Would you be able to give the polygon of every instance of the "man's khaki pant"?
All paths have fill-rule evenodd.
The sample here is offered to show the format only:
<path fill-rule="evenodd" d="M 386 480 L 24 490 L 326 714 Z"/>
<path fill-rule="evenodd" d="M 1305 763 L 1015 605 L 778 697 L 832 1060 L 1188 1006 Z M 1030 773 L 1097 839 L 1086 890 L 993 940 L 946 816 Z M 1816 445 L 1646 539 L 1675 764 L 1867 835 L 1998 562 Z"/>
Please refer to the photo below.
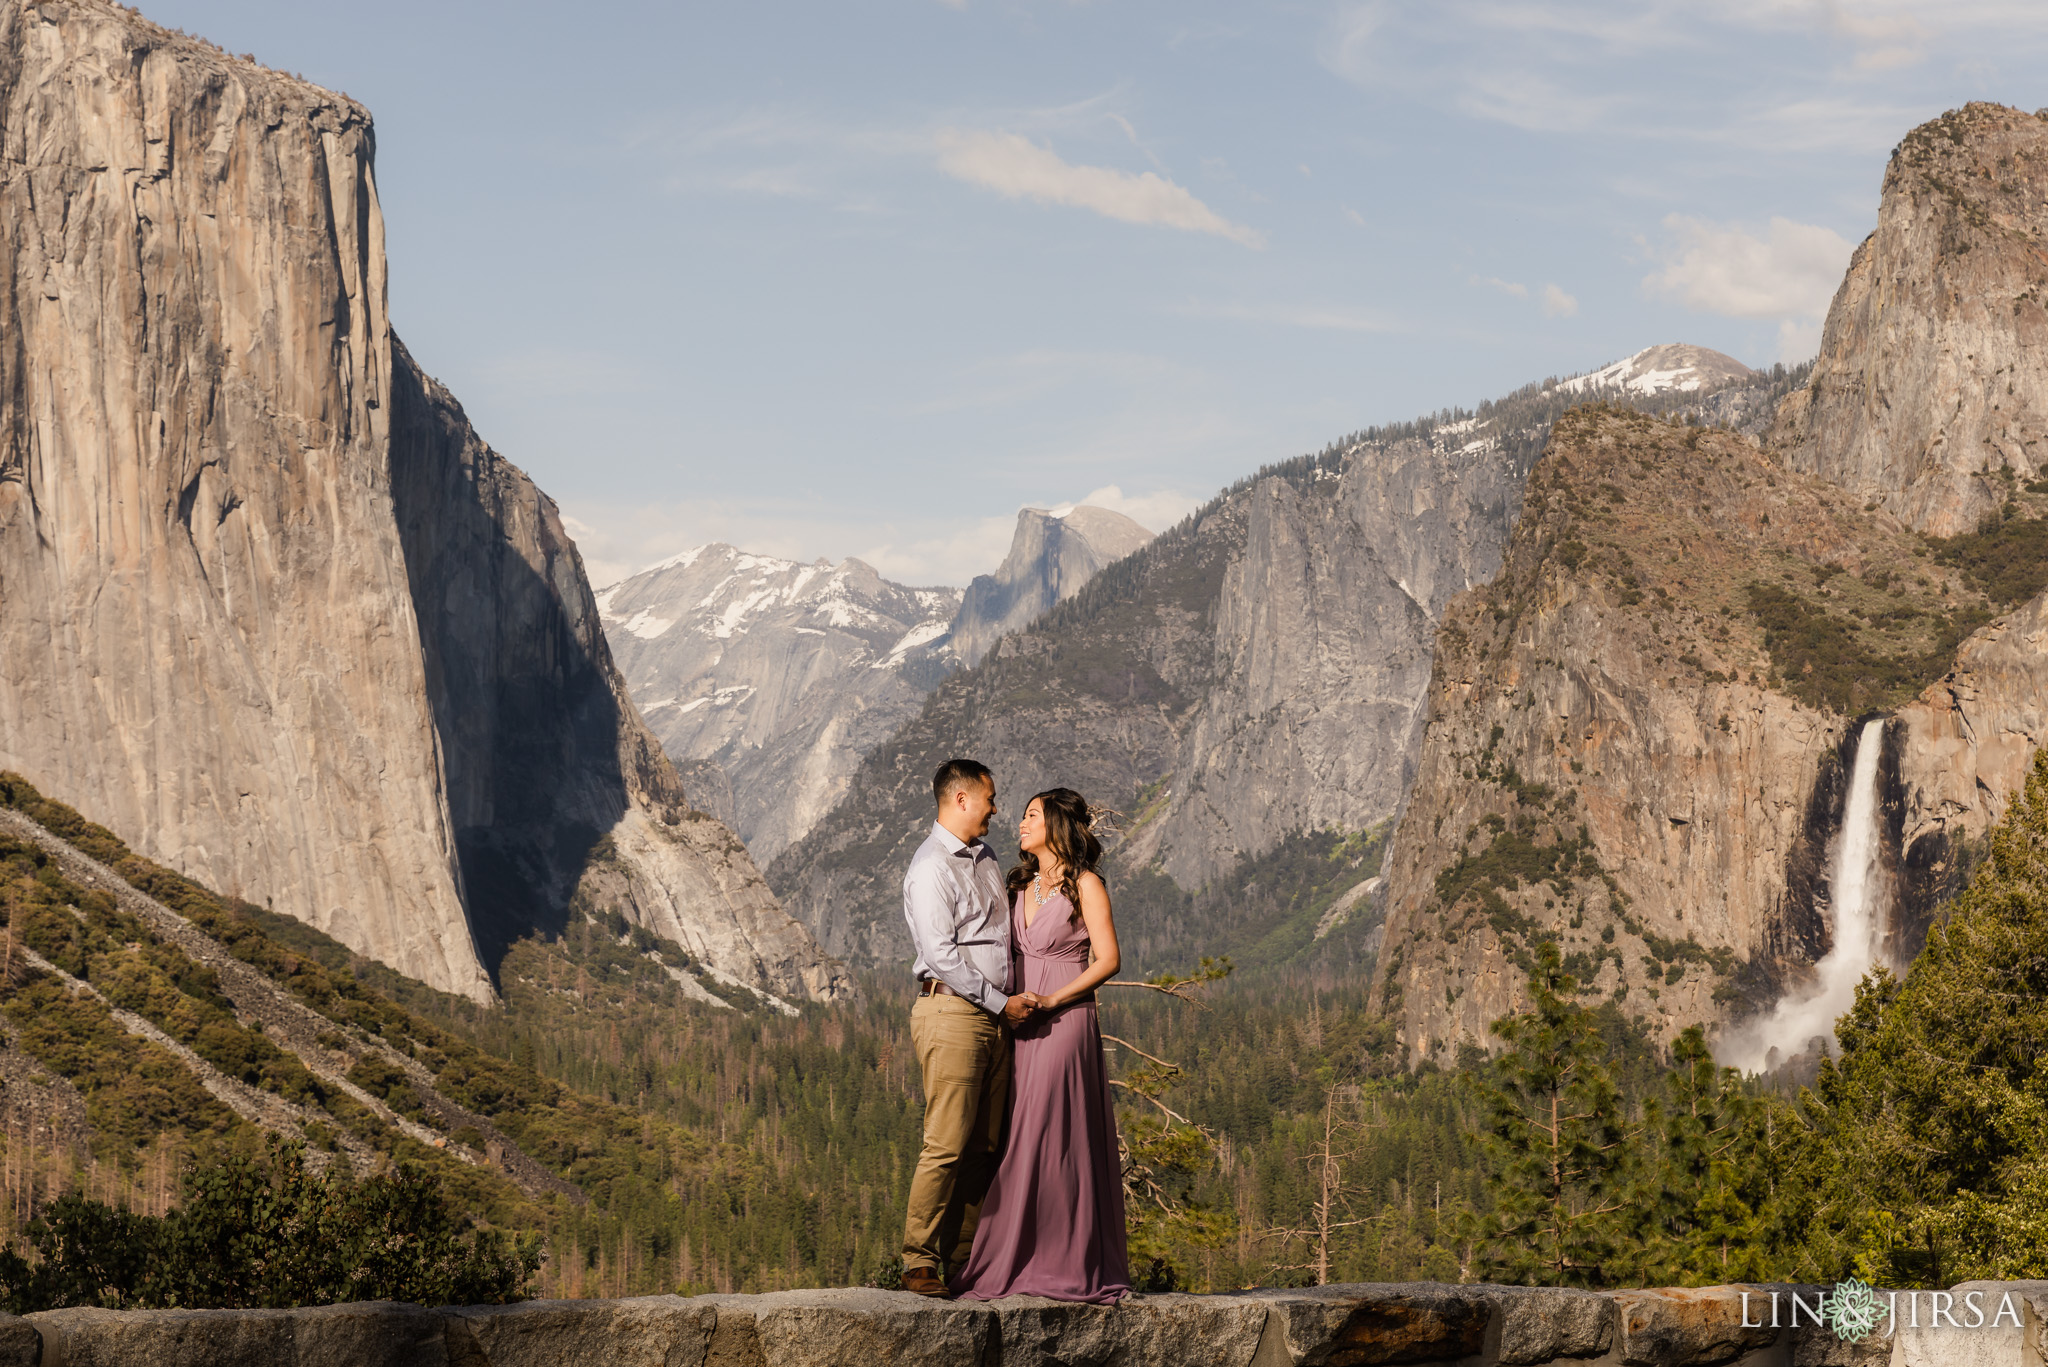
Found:
<path fill-rule="evenodd" d="M 965 999 L 934 994 L 918 998 L 911 1011 L 911 1037 L 921 1069 L 926 1104 L 922 1148 L 909 1191 L 903 1253 L 905 1271 L 923 1266 L 947 1277 L 966 1262 L 983 1201 L 997 1167 L 1011 1081 L 1013 1046 L 997 1018 Z"/>

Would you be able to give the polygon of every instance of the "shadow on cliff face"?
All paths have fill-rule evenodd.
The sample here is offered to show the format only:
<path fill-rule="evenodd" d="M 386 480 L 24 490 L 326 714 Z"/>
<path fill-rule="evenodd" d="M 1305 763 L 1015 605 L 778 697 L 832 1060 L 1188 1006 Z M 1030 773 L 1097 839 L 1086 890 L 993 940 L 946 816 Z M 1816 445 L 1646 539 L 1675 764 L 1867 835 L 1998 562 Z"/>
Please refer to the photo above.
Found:
<path fill-rule="evenodd" d="M 1787 991 L 1810 980 L 1813 967 L 1833 945 L 1831 901 L 1834 847 L 1844 819 L 1857 740 L 1866 716 L 1845 727 L 1839 744 L 1823 759 L 1788 866 L 1784 898 L 1736 982 L 1750 1013 L 1768 1010 Z M 1898 972 L 1923 949 L 1929 927 L 1939 906 L 1960 891 L 1967 879 L 1971 853 L 1943 831 L 1934 831 L 1905 846 L 1904 823 L 1908 797 L 1901 779 L 1901 751 L 1906 739 L 1903 726 L 1887 721 L 1878 768 L 1878 857 L 1889 899 L 1884 916 L 1881 946 L 1882 959 Z"/>
<path fill-rule="evenodd" d="M 460 855 L 466 914 L 480 957 L 495 983 L 506 949 L 524 934 L 558 937 L 568 920 L 571 896 L 586 863 L 631 804 L 634 781 L 656 792 L 675 783 L 655 769 L 629 775 L 621 759 L 622 714 L 608 652 L 578 555 L 561 531 L 552 501 L 477 436 L 453 396 L 421 372 L 394 335 L 390 477 Z"/>
<path fill-rule="evenodd" d="M 1888 726 L 1880 771 L 1886 867 L 1892 873 L 1896 896 L 1886 926 L 1884 949 L 1891 962 L 1902 969 L 1911 963 L 1925 946 L 1927 935 L 1940 907 L 1963 891 L 1988 842 L 1973 842 L 1942 829 L 1929 830 L 1907 846 L 1904 827 L 1909 795 L 1901 778 L 1901 757 L 1908 738 L 1905 726 Z"/>

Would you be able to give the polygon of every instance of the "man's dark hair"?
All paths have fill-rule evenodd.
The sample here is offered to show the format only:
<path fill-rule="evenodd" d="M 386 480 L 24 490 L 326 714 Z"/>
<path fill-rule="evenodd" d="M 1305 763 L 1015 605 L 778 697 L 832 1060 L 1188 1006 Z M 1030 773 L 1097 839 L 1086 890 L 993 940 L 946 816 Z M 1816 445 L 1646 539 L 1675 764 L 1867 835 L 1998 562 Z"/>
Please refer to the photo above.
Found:
<path fill-rule="evenodd" d="M 935 804 L 943 804 L 951 790 L 965 784 L 984 780 L 993 781 L 992 773 L 988 767 L 973 759 L 955 758 L 950 759 L 940 766 L 934 775 L 932 785 Z"/>

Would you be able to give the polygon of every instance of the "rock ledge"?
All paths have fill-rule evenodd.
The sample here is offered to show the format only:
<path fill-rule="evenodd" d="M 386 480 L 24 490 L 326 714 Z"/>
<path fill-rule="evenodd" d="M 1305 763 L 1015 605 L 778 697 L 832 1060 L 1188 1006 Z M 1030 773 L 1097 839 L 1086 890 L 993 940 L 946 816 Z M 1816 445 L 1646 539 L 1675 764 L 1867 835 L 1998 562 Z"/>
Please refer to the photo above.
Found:
<path fill-rule="evenodd" d="M 1989 1361 L 2038 1364 L 2048 1283 L 1972 1283 L 1949 1293 L 1917 1292 L 1917 1319 L 1933 1322 L 1931 1296 L 1950 1297 L 1956 1328 L 1907 1326 L 1848 1344 L 1805 1316 L 1792 1328 L 1792 1295 L 1818 1305 L 1820 1288 L 1736 1286 L 1599 1293 L 1563 1289 L 1409 1283 L 1139 1297 L 1120 1307 L 1083 1306 L 1026 1297 L 986 1304 L 933 1302 L 900 1292 L 861 1289 L 524 1303 L 509 1306 L 428 1308 L 379 1302 L 290 1310 L 128 1311 L 78 1309 L 0 1318 L 0 1367 L 271 1367 L 872 1367 L 1364 1367 L 1368 1364 L 1458 1364 L 1462 1367 L 1540 1367 L 1544 1364 L 1626 1367 L 1874 1367 Z M 1969 1327 L 1965 1297 L 1979 1291 L 1977 1327 Z"/>

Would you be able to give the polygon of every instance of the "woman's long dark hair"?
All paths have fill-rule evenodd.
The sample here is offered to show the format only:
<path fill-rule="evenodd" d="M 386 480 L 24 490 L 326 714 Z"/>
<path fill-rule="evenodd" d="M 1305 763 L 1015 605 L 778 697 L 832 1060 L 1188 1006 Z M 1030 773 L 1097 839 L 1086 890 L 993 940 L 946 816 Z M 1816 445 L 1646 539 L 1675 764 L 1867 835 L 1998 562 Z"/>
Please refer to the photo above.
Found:
<path fill-rule="evenodd" d="M 1080 793 L 1066 788 L 1054 788 L 1034 795 L 1030 801 L 1041 804 L 1049 846 L 1064 867 L 1060 890 L 1069 900 L 1074 918 L 1080 916 L 1079 877 L 1083 872 L 1097 872 L 1104 848 L 1091 827 L 1095 814 Z M 1018 864 L 1006 874 L 1006 886 L 1013 894 L 1031 886 L 1040 869 L 1037 855 L 1024 851 Z"/>

